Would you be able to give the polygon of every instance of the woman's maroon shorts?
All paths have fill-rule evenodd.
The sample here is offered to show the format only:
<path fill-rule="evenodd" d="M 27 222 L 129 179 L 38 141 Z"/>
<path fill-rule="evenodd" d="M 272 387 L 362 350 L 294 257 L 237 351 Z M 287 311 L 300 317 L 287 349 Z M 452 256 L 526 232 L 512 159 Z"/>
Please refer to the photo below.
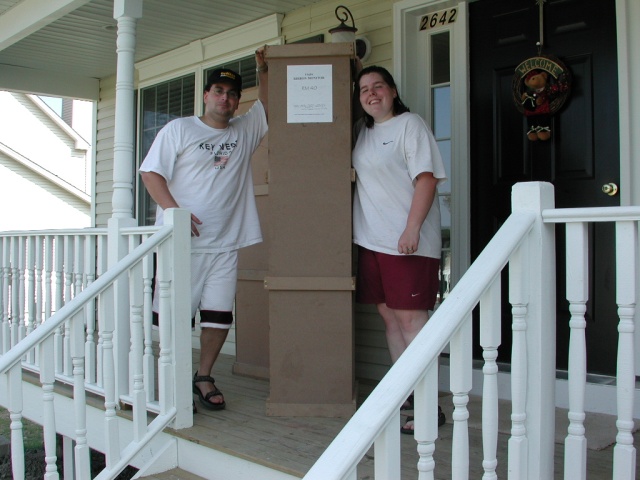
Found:
<path fill-rule="evenodd" d="M 414 255 L 391 255 L 372 251 L 360 246 L 358 246 L 358 267 L 356 289 L 356 302 L 366 304 L 386 304 L 389 308 L 401 310 L 433 310 L 439 289 L 439 259 Z"/>

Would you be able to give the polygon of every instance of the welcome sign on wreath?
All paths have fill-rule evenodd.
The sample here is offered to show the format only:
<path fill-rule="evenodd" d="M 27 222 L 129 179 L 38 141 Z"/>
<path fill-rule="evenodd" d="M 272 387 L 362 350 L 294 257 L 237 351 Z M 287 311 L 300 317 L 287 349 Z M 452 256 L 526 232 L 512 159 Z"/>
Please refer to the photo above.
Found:
<path fill-rule="evenodd" d="M 518 110 L 526 116 L 528 129 L 526 135 L 530 141 L 547 140 L 551 137 L 551 116 L 560 110 L 570 93 L 572 77 L 570 71 L 561 60 L 551 55 L 540 55 L 526 59 L 516 67 L 513 82 L 513 98 Z"/>

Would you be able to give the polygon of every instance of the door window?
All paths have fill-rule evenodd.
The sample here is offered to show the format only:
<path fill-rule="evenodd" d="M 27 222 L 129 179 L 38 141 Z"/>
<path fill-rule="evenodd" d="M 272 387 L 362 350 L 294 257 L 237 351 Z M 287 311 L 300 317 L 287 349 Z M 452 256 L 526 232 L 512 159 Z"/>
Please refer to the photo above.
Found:
<path fill-rule="evenodd" d="M 452 114 L 451 89 L 450 32 L 447 28 L 438 32 L 428 31 L 427 35 L 428 49 L 427 65 L 430 81 L 428 97 L 430 101 L 430 117 L 429 121 L 438 145 L 441 154 L 448 178 L 451 179 Z M 438 199 L 441 212 L 442 243 L 440 300 L 445 299 L 450 290 L 451 284 L 451 180 L 438 187 Z"/>

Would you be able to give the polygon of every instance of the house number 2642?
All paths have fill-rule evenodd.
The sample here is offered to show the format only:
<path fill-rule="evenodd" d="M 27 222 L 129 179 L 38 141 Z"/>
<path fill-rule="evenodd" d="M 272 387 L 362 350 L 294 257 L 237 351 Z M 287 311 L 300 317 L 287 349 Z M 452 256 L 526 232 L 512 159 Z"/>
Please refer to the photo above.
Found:
<path fill-rule="evenodd" d="M 452 9 L 443 10 L 426 15 L 421 18 L 419 31 L 445 26 L 449 25 L 455 22 L 457 18 L 458 13 L 456 8 L 450 8 Z"/>

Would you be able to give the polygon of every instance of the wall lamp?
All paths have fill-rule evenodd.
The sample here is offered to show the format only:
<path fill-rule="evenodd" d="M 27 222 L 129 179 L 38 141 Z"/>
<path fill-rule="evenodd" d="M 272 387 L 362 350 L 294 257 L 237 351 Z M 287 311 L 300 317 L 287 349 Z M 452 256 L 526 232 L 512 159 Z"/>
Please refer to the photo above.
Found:
<path fill-rule="evenodd" d="M 329 30 L 332 39 L 332 43 L 345 42 L 350 43 L 354 43 L 356 56 L 363 62 L 368 58 L 371 52 L 371 46 L 369 40 L 363 36 L 356 38 L 357 29 L 352 15 L 349 9 L 345 6 L 339 5 L 335 10 L 335 16 L 340 21 L 339 25 Z M 351 21 L 351 26 L 347 25 L 345 22 L 349 20 Z"/>

